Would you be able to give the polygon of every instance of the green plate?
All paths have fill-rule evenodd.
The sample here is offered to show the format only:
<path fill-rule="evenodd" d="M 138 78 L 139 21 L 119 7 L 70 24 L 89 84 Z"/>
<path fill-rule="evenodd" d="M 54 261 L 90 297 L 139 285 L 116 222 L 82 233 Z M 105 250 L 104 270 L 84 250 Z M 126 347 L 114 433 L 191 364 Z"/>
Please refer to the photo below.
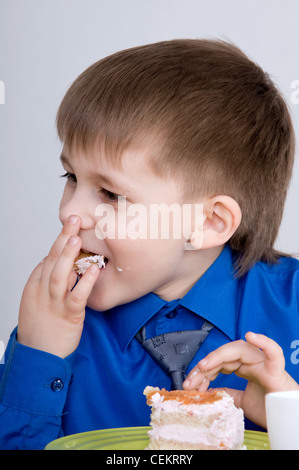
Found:
<path fill-rule="evenodd" d="M 94 431 L 70 435 L 53 441 L 44 448 L 47 450 L 144 450 L 148 443 L 147 431 L 151 428 L 147 426 L 145 427 L 139 427 L 117 428 Z M 270 450 L 270 447 L 267 433 L 255 431 L 245 431 L 244 442 L 248 450 Z"/>

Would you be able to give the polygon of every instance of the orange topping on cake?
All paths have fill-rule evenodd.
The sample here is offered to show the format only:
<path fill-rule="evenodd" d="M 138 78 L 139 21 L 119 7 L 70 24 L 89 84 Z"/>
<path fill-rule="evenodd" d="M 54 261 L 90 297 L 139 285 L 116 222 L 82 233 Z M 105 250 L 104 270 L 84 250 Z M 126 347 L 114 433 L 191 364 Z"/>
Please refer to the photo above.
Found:
<path fill-rule="evenodd" d="M 146 390 L 147 404 L 151 406 L 151 400 L 152 396 L 156 393 L 163 397 L 164 400 L 175 400 L 183 404 L 210 404 L 222 399 L 223 398 L 219 391 L 215 391 L 199 392 L 194 390 L 192 391 L 178 390 L 168 391 L 164 388 L 160 390 L 153 387 L 147 387 L 150 389 Z"/>

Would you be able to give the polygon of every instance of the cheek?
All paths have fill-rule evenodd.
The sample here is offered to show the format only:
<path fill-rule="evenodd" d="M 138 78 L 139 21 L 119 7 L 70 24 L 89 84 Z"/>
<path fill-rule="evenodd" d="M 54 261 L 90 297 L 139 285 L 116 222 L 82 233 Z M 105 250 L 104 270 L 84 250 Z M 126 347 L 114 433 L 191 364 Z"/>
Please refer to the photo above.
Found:
<path fill-rule="evenodd" d="M 110 251 L 114 258 L 114 262 L 120 269 L 139 273 L 143 278 L 145 273 L 155 273 L 159 278 L 159 274 L 166 271 L 175 269 L 181 262 L 184 252 L 184 242 L 177 240 L 133 240 L 128 239 L 124 240 L 115 240 L 107 241 Z"/>
<path fill-rule="evenodd" d="M 106 245 L 111 256 L 111 259 L 117 271 L 128 271 L 137 272 L 143 269 L 145 269 L 148 264 L 150 259 L 154 256 L 154 252 L 152 252 L 151 248 L 147 242 L 147 240 L 114 239 L 113 240 L 106 239 Z"/>

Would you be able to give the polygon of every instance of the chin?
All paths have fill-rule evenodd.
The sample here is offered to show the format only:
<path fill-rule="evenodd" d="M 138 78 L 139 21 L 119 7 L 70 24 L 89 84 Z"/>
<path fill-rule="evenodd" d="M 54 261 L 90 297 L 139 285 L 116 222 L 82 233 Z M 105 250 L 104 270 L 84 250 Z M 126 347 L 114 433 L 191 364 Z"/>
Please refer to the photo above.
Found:
<path fill-rule="evenodd" d="M 121 296 L 117 296 L 115 290 L 111 295 L 111 290 L 105 290 L 104 294 L 102 289 L 94 289 L 91 293 L 88 299 L 87 304 L 88 307 L 96 311 L 104 312 L 105 311 L 111 309 L 116 306 L 127 302 L 129 300 L 121 298 Z"/>
<path fill-rule="evenodd" d="M 148 293 L 150 291 L 142 292 L 132 292 L 128 293 L 128 289 L 127 288 L 123 289 L 119 289 L 118 296 L 115 288 L 111 296 L 111 290 L 109 290 L 109 293 L 103 295 L 102 289 L 94 289 L 88 299 L 87 304 L 88 307 L 96 311 L 104 312 L 105 311 L 114 308 L 114 307 L 128 303 Z"/>
<path fill-rule="evenodd" d="M 92 293 L 87 302 L 87 307 L 88 307 L 96 311 L 100 311 L 102 312 L 112 308 L 116 306 L 115 302 L 112 301 L 112 299 L 105 299 L 101 298 L 101 299 L 98 298 L 94 295 Z"/>

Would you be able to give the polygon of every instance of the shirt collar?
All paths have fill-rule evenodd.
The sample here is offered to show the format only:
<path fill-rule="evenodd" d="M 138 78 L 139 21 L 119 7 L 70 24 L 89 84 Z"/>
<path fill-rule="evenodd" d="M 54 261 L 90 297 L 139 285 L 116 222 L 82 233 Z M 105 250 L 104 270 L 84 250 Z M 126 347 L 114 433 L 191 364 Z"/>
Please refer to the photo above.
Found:
<path fill-rule="evenodd" d="M 115 307 L 110 311 L 110 316 L 114 330 L 122 351 L 125 351 L 129 344 L 141 327 L 161 309 L 161 308 L 168 303 L 153 293 L 150 293 L 142 297 L 126 304 Z"/>
<path fill-rule="evenodd" d="M 182 306 L 197 314 L 210 322 L 224 333 L 233 341 L 236 337 L 236 316 L 237 286 L 238 282 L 234 275 L 233 258 L 231 250 L 227 245 L 220 255 L 210 267 L 183 298 L 179 302 Z M 153 293 L 150 293 L 129 303 L 115 307 L 109 313 L 113 328 L 122 351 L 125 351 L 129 344 L 141 327 L 165 306 L 168 303 Z"/>
<path fill-rule="evenodd" d="M 234 261 L 232 252 L 229 246 L 225 246 L 223 250 L 219 256 L 211 266 L 182 299 L 180 304 L 207 320 L 229 337 L 232 341 L 236 339 L 236 334 L 238 307 L 237 309 L 239 280 L 235 275 Z"/>

